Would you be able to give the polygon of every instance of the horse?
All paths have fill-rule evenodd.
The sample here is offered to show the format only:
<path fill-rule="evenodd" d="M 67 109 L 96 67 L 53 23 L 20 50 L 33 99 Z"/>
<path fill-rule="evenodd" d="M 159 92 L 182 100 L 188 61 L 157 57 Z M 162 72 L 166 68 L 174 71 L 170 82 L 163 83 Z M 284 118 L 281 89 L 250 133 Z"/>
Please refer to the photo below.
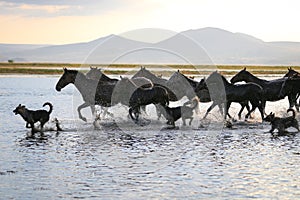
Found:
<path fill-rule="evenodd" d="M 225 104 L 225 115 L 224 113 L 225 120 L 228 113 L 229 109 L 232 102 L 236 102 L 240 103 L 249 101 L 252 106 L 251 110 L 246 114 L 245 118 L 247 119 L 253 111 L 257 108 L 259 109 L 262 120 L 264 116 L 263 113 L 262 100 L 263 88 L 257 84 L 253 83 L 249 83 L 238 85 L 232 84 L 226 80 L 226 78 L 217 72 L 213 72 L 207 79 L 205 82 L 209 90 L 211 99 L 212 99 L 213 103 L 208 109 L 204 117 L 205 118 L 208 114 L 216 105 Z"/>
<path fill-rule="evenodd" d="M 259 85 L 263 88 L 263 98 L 262 103 L 264 111 L 265 114 L 265 111 L 266 101 L 277 101 L 282 99 L 285 97 L 279 95 L 282 85 L 287 78 L 281 78 L 270 81 L 262 79 L 259 78 L 253 75 L 244 68 L 243 70 L 242 70 L 233 77 L 230 81 L 232 83 L 241 82 L 239 81 L 244 81 L 247 83 L 251 82 L 255 83 Z M 288 97 L 290 108 L 296 106 L 297 110 L 299 110 L 299 108 L 296 103 L 296 95 L 294 94 L 288 94 Z"/>
<path fill-rule="evenodd" d="M 100 82 L 105 82 L 116 83 L 120 80 L 118 79 L 114 79 L 109 77 L 102 72 L 101 69 L 96 67 L 97 68 L 90 67 L 90 70 L 86 75 L 88 78 L 96 80 Z M 154 87 L 152 81 L 144 77 L 136 77 L 131 79 L 137 87 L 148 88 Z M 146 109 L 145 106 L 142 106 L 142 110 L 146 113 Z M 128 103 L 127 101 L 125 105 L 128 105 Z M 124 102 L 123 103 L 124 105 Z"/>
<path fill-rule="evenodd" d="M 62 88 L 66 86 L 71 83 L 75 85 L 75 86 L 81 94 L 83 99 L 84 103 L 80 105 L 77 109 L 79 116 L 79 118 L 83 120 L 83 121 L 87 121 L 85 117 L 83 117 L 81 113 L 81 109 L 85 108 L 89 106 L 90 106 L 93 116 L 95 113 L 95 105 L 99 105 L 104 107 L 108 107 L 112 106 L 111 99 L 112 95 L 115 85 L 114 83 L 107 83 L 96 81 L 97 80 L 88 79 L 83 73 L 76 70 L 69 70 L 66 68 L 64 68 L 64 72 L 62 76 L 60 78 L 56 85 L 56 90 L 60 92 Z"/>
<path fill-rule="evenodd" d="M 206 85 L 206 80 L 207 79 L 203 78 L 198 83 L 195 89 L 195 92 L 198 97 L 199 97 L 200 101 L 200 102 L 207 103 L 212 101 L 210 95 L 209 91 Z M 241 115 L 245 107 L 249 113 L 250 109 L 249 102 L 247 101 L 243 101 L 245 102 L 239 102 L 239 103 L 241 106 L 241 108 L 238 114 L 239 119 L 241 119 Z M 221 104 L 218 105 L 220 113 L 223 115 L 223 105 Z M 232 116 L 227 111 L 227 116 L 230 118 L 232 118 Z M 205 114 L 204 119 L 208 116 L 206 115 Z"/>
<path fill-rule="evenodd" d="M 298 98 L 300 93 L 300 76 L 299 76 L 296 74 L 295 73 L 292 77 L 288 77 L 284 82 L 282 85 L 281 89 L 279 93 L 279 98 L 282 98 L 288 95 L 295 96 L 296 94 L 296 98 Z"/>
<path fill-rule="evenodd" d="M 146 88 L 138 87 L 131 79 L 127 78 L 121 78 L 121 79 L 118 83 L 114 92 L 116 94 L 112 95 L 117 98 L 117 102 L 118 101 L 123 101 L 127 102 L 128 100 L 129 108 L 129 114 L 132 120 L 136 122 L 138 122 L 139 119 L 140 109 L 141 106 L 145 106 L 151 104 L 160 104 L 164 106 L 169 104 L 169 96 L 167 90 L 163 87 L 154 85 L 152 88 Z"/>
<path fill-rule="evenodd" d="M 284 76 L 285 77 L 300 78 L 300 73 L 290 67 L 289 66 L 288 71 Z M 299 108 L 300 101 L 300 99 L 298 103 L 296 103 L 296 109 L 298 105 Z M 296 99 L 298 99 L 299 95 L 299 93 L 297 93 L 297 95 Z M 280 92 L 281 93 L 280 95 L 284 94 L 282 93 L 284 92 Z M 296 87 L 295 89 L 297 89 Z"/>

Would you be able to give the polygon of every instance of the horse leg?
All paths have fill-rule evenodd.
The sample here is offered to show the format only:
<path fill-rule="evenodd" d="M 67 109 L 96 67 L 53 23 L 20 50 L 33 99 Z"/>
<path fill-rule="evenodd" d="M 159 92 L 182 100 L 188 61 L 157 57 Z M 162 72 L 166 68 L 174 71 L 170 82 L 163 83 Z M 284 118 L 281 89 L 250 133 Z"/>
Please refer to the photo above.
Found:
<path fill-rule="evenodd" d="M 224 111 L 223 104 L 218 104 L 219 110 L 222 116 L 224 115 Z"/>
<path fill-rule="evenodd" d="M 297 111 L 299 112 L 299 105 L 297 103 L 297 94 L 292 94 L 288 95 L 288 98 L 290 107 L 288 108 L 293 108 L 295 106 Z"/>
<path fill-rule="evenodd" d="M 96 112 L 95 105 L 90 105 L 91 113 L 92 113 L 92 117 L 95 118 L 95 112 L 96 114 L 95 110 Z"/>
<path fill-rule="evenodd" d="M 248 119 L 252 112 L 254 112 L 256 108 L 258 108 L 261 114 L 262 119 L 263 121 L 264 115 L 264 110 L 262 104 L 264 103 L 260 103 L 258 99 L 256 102 L 256 100 L 254 101 L 249 102 L 252 104 L 252 109 L 246 114 L 245 119 Z"/>
<path fill-rule="evenodd" d="M 265 111 L 266 104 L 266 100 L 262 100 L 261 103 L 263 110 L 264 115 L 267 115 Z M 253 105 L 252 104 L 252 106 L 253 106 Z M 249 112 L 248 111 L 248 113 L 249 113 Z"/>
<path fill-rule="evenodd" d="M 209 113 L 209 112 L 217 105 L 214 101 L 211 106 L 207 109 L 206 113 L 202 119 L 206 119 L 206 118 Z M 220 108 L 220 105 L 219 106 Z"/>
<path fill-rule="evenodd" d="M 241 107 L 242 106 L 238 114 L 238 117 L 240 121 L 241 119 L 241 115 L 245 107 L 245 105 L 241 103 Z M 248 111 L 249 111 L 249 110 L 248 109 Z"/>
<path fill-rule="evenodd" d="M 157 119 L 157 120 L 161 120 L 160 119 L 162 115 L 161 111 L 160 110 L 160 109 L 157 104 L 154 104 L 156 109 Z"/>
<path fill-rule="evenodd" d="M 193 117 L 191 117 L 189 123 L 190 127 L 191 126 L 193 119 Z"/>
<path fill-rule="evenodd" d="M 232 117 L 229 113 L 228 110 L 229 112 L 229 108 L 232 102 L 227 102 L 225 109 L 225 113 L 224 118 L 225 120 L 227 116 L 232 119 Z"/>
<path fill-rule="evenodd" d="M 264 116 L 263 108 L 261 104 L 261 103 L 259 103 L 258 108 L 260 112 L 262 120 L 263 122 Z"/>
<path fill-rule="evenodd" d="M 141 107 L 136 107 L 138 108 L 134 109 L 134 114 L 137 122 L 139 120 L 140 108 Z"/>
<path fill-rule="evenodd" d="M 78 107 L 77 109 L 78 113 L 80 119 L 86 122 L 88 120 L 86 118 L 82 116 L 81 111 L 81 109 L 85 108 L 89 106 L 90 106 L 90 104 L 85 102 L 79 106 Z"/>
<path fill-rule="evenodd" d="M 186 118 L 182 118 L 183 124 L 183 126 L 186 126 L 186 120 L 185 122 Z"/>

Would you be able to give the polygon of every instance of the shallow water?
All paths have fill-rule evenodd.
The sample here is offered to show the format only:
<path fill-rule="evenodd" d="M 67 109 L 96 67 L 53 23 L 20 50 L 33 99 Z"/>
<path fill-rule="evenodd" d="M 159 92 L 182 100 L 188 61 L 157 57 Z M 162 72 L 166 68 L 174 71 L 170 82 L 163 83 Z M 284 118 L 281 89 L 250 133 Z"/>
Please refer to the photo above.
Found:
<path fill-rule="evenodd" d="M 1 129 L 0 140 L 0 196 L 4 199 L 69 199 L 73 198 L 100 199 L 174 199 L 243 199 L 248 198 L 271 199 L 300 199 L 299 181 L 300 169 L 300 134 L 294 133 L 295 129 L 288 129 L 292 133 L 282 137 L 273 137 L 267 132 L 271 125 L 259 123 L 258 112 L 255 119 L 248 123 L 242 121 L 235 124 L 233 129 L 223 129 L 223 124 L 217 121 L 218 113 L 216 109 L 203 124 L 204 128 L 198 128 L 199 120 L 208 104 L 200 104 L 200 116 L 193 122 L 192 127 L 182 127 L 180 121 L 176 122 L 180 130 L 162 129 L 164 123 L 155 120 L 150 106 L 146 118 L 151 119 L 151 124 L 143 127 L 134 125 L 127 117 L 127 111 L 121 106 L 110 109 L 116 115 L 115 120 L 109 118 L 101 121 L 99 130 L 94 130 L 91 119 L 87 123 L 77 120 L 77 114 L 74 110 L 79 103 L 80 99 L 74 91 L 72 86 L 68 86 L 59 93 L 54 90 L 58 77 L 1 77 L 0 88 L 0 125 Z M 15 116 L 12 111 L 20 102 L 31 109 L 41 109 L 45 101 L 53 102 L 54 108 L 51 118 L 58 117 L 64 130 L 58 133 L 54 131 L 45 132 L 44 138 L 38 135 L 34 138 L 26 138 L 28 131 L 25 127 L 25 123 L 19 115 Z M 278 102 L 267 104 L 267 112 L 275 111 L 282 116 L 288 104 L 286 99 Z M 235 106 L 230 112 L 236 116 L 239 105 Z M 85 110 L 84 115 L 89 115 L 89 109 Z M 52 127 L 53 122 L 46 125 Z"/>

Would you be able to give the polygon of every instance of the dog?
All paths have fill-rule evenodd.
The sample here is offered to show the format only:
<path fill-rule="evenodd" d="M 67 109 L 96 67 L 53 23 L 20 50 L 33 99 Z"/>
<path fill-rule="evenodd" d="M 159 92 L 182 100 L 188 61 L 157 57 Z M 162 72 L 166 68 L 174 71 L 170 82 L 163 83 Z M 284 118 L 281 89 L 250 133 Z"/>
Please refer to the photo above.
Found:
<path fill-rule="evenodd" d="M 167 124 L 172 126 L 175 127 L 175 123 L 178 119 L 182 118 L 183 124 L 183 126 L 186 126 L 186 119 L 190 119 L 189 124 L 190 125 L 191 125 L 193 118 L 193 111 L 197 108 L 199 103 L 199 99 L 196 97 L 190 101 L 183 104 L 183 106 L 174 107 L 170 107 L 166 105 L 156 104 L 157 108 L 162 115 L 167 119 Z"/>
<path fill-rule="evenodd" d="M 292 116 L 286 117 L 285 118 L 275 117 L 275 114 L 271 112 L 270 114 L 266 116 L 263 120 L 271 123 L 272 126 L 270 131 L 269 132 L 273 135 L 274 130 L 277 129 L 279 134 L 280 135 L 284 135 L 285 129 L 290 128 L 288 127 L 293 127 L 297 129 L 299 133 L 299 127 L 297 119 L 295 119 L 295 115 L 296 115 L 295 111 L 292 109 L 288 109 L 287 112 L 292 112 L 293 114 Z"/>
<path fill-rule="evenodd" d="M 43 104 L 43 107 L 47 105 L 50 107 L 49 111 L 43 110 L 31 110 L 27 109 L 24 105 L 19 104 L 13 112 L 16 114 L 14 115 L 20 114 L 22 117 L 26 122 L 26 128 L 31 128 L 31 132 L 33 133 L 35 132 L 34 125 L 36 122 L 40 122 L 41 132 L 42 132 L 44 124 L 49 121 L 50 115 L 53 109 L 53 105 L 51 103 L 47 102 Z"/>

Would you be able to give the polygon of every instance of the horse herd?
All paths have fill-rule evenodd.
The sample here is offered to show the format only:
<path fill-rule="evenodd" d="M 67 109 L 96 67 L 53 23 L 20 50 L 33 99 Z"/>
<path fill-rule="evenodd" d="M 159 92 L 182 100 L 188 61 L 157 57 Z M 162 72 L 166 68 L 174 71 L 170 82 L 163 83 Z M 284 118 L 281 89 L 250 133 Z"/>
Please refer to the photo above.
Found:
<path fill-rule="evenodd" d="M 262 121 L 265 114 L 266 101 L 279 101 L 287 96 L 289 101 L 289 108 L 295 107 L 299 112 L 299 103 L 297 102 L 300 92 L 300 74 L 291 68 L 288 68 L 288 73 L 281 78 L 270 81 L 258 78 L 252 74 L 245 68 L 239 72 L 229 81 L 222 75 L 216 71 L 212 73 L 206 78 L 201 79 L 199 82 L 191 78 L 186 76 L 179 71 L 175 72 L 168 80 L 158 76 L 152 73 L 144 67 L 143 67 L 130 78 L 113 79 L 104 74 L 100 69 L 91 67 L 90 71 L 85 74 L 79 71 L 65 68 L 63 73 L 56 85 L 56 90 L 60 91 L 70 83 L 74 84 L 82 96 L 84 103 L 77 108 L 79 118 L 85 121 L 87 120 L 81 113 L 82 108 L 90 107 L 93 115 L 95 115 L 95 105 L 107 108 L 118 104 L 122 104 L 129 107 L 128 113 L 134 122 L 138 122 L 141 109 L 150 104 L 161 105 L 168 107 L 170 101 L 177 101 L 185 97 L 190 100 L 197 96 L 200 102 L 213 102 L 203 117 L 206 118 L 209 112 L 217 105 L 221 113 L 225 117 L 232 118 L 229 112 L 232 102 L 238 103 L 242 106 L 238 114 L 239 119 L 245 107 L 248 111 L 245 116 L 246 120 L 258 107 Z M 245 84 L 235 84 L 244 80 Z"/>

